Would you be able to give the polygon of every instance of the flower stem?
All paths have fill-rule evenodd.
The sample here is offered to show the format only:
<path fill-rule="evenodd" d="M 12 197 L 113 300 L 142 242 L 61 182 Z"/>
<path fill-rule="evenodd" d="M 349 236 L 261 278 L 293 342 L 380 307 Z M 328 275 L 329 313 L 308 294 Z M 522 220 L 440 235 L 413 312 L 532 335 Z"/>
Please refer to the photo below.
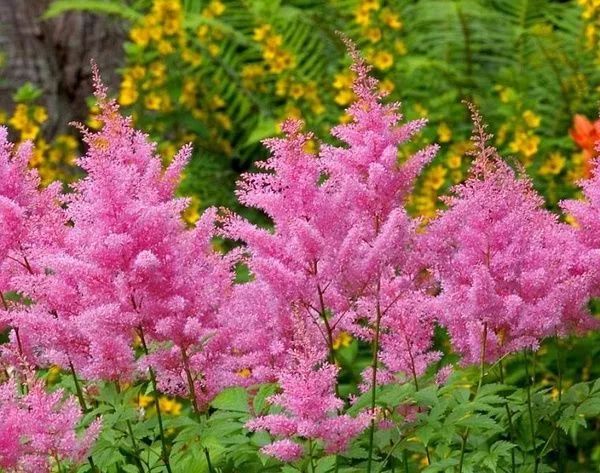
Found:
<path fill-rule="evenodd" d="M 526 351 L 525 356 L 525 368 L 527 380 L 527 404 L 529 419 L 530 429 L 532 437 L 532 446 L 534 457 L 534 473 L 538 473 L 539 465 L 539 458 L 537 450 L 536 441 L 536 435 L 534 421 L 533 416 L 533 412 L 531 396 L 531 389 L 533 382 L 533 372 L 530 376 L 529 367 L 529 357 Z"/>
<path fill-rule="evenodd" d="M 161 440 L 162 458 L 168 473 L 172 473 L 172 471 L 169 460 L 162 417 L 159 400 L 157 394 L 158 394 L 156 378 L 153 368 L 150 365 L 148 368 L 154 394 L 154 402 L 157 413 L 157 417 L 158 421 Z M 138 328 L 140 339 L 144 352 L 148 356 L 149 352 L 141 324 Z"/>
<path fill-rule="evenodd" d="M 182 348 L 181 351 L 184 368 L 186 375 L 187 380 L 193 408 L 195 413 L 199 415 L 199 409 L 193 376 L 192 376 L 189 364 L 189 358 L 185 348 Z"/>
<path fill-rule="evenodd" d="M 374 331 L 374 335 L 371 367 L 372 371 L 371 387 L 372 391 L 371 404 L 371 416 L 372 414 L 371 424 L 369 432 L 369 449 L 367 467 L 367 472 L 370 473 L 372 470 L 372 464 L 374 443 L 375 421 L 376 392 L 377 376 L 378 359 L 379 345 L 380 329 L 382 314 L 379 301 L 379 294 L 380 284 L 378 281 L 377 290 L 376 317 Z"/>
<path fill-rule="evenodd" d="M 504 403 L 509 425 L 509 438 L 510 442 L 514 444 L 515 440 L 515 435 L 513 422 L 512 418 L 513 414 L 509 406 L 508 399 Z M 516 465 L 515 452 L 513 447 L 511 450 L 511 472 L 516 473 Z M 500 380 L 503 385 L 505 381 L 504 378 L 504 371 L 502 359 L 501 357 L 499 361 Z"/>
<path fill-rule="evenodd" d="M 475 399 L 480 391 L 485 373 L 485 366 L 486 352 L 487 340 L 488 328 L 487 323 L 484 323 L 483 330 L 482 346 L 480 362 L 479 376 L 477 388 L 474 395 L 473 399 Z M 467 443 L 469 435 L 469 428 L 467 428 L 462 438 L 461 446 L 460 457 L 458 468 L 458 472 L 462 473 L 466 448 Z"/>

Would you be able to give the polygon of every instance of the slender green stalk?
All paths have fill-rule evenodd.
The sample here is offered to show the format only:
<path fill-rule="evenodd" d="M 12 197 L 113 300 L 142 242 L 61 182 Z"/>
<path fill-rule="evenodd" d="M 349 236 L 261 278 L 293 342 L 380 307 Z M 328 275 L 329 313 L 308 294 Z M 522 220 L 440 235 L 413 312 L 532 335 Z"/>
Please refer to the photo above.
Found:
<path fill-rule="evenodd" d="M 557 373 L 558 376 L 557 381 L 558 398 L 559 404 L 562 400 L 562 396 L 563 382 L 561 362 L 561 352 L 562 352 L 558 335 L 557 334 L 556 339 L 556 349 L 557 357 L 556 355 Z M 562 432 L 558 427 L 556 430 L 557 466 L 557 472 L 561 473 L 565 471 L 564 464 L 564 459 L 563 454 L 564 446 L 562 442 Z"/>
<path fill-rule="evenodd" d="M 134 451 L 134 457 L 136 465 L 140 473 L 144 473 L 143 465 L 142 465 L 140 457 L 140 451 L 137 442 L 135 438 L 130 420 L 128 419 L 126 422 L 128 430 L 131 440 Z"/>
<path fill-rule="evenodd" d="M 312 473 L 315 473 L 316 469 L 315 463 L 314 462 L 313 449 L 314 445 L 313 444 L 312 439 L 308 439 L 309 451 L 309 462 Z"/>
<path fill-rule="evenodd" d="M 159 400 L 157 394 L 158 392 L 156 378 L 153 368 L 149 366 L 148 368 L 154 394 L 154 402 L 157 413 L 157 417 L 158 421 L 161 440 L 162 458 L 168 473 L 173 473 L 170 465 L 168 452 L 166 442 L 161 410 Z M 139 325 L 138 329 L 141 343 L 145 354 L 148 355 L 149 351 L 145 339 L 143 329 Z"/>
<path fill-rule="evenodd" d="M 371 473 L 372 469 L 373 450 L 374 444 L 375 420 L 374 416 L 376 403 L 376 391 L 377 377 L 378 357 L 379 347 L 380 329 L 382 314 L 379 299 L 379 294 L 380 284 L 378 281 L 377 290 L 376 319 L 375 324 L 371 367 L 372 371 L 371 387 L 372 391 L 371 404 L 371 413 L 372 417 L 369 433 L 369 444 L 367 468 L 367 472 Z"/>
<path fill-rule="evenodd" d="M 403 452 L 403 461 L 404 465 L 405 473 L 409 473 L 408 458 L 408 453 L 406 449 Z"/>
<path fill-rule="evenodd" d="M 88 413 L 88 408 L 86 404 L 81 386 L 78 379 L 73 365 L 69 358 L 69 367 L 73 378 L 77 396 L 80 406 L 84 413 Z"/>
<path fill-rule="evenodd" d="M 478 383 L 477 388 L 474 395 L 474 400 L 480 391 L 485 373 L 485 362 L 486 356 L 487 338 L 488 330 L 487 323 L 485 323 L 483 329 L 482 349 L 480 361 L 480 366 Z M 458 472 L 462 473 L 464 463 L 464 459 L 469 433 L 469 429 L 468 427 L 462 437 L 460 456 L 458 468 Z"/>
<path fill-rule="evenodd" d="M 536 440 L 536 435 L 534 422 L 533 415 L 533 411 L 531 397 L 531 389 L 533 382 L 533 373 L 530 377 L 529 366 L 529 357 L 526 352 L 525 357 L 525 367 L 527 379 L 527 387 L 526 391 L 527 395 L 527 406 L 529 419 L 529 423 L 532 439 L 532 446 L 534 457 L 534 473 L 538 473 L 539 467 L 539 457 L 537 449 Z"/>
<path fill-rule="evenodd" d="M 411 345 L 408 339 L 405 337 L 408 348 L 408 352 L 411 364 L 412 377 L 416 392 L 420 391 L 419 390 L 419 386 L 414 359 L 414 357 L 410 348 Z M 429 447 L 425 444 L 425 450 L 427 461 L 427 465 L 431 465 L 431 457 Z M 419 412 L 421 411 L 419 407 Z"/>
<path fill-rule="evenodd" d="M 209 470 L 209 473 L 213 473 L 215 471 L 212 465 L 212 464 L 209 451 L 207 447 L 204 447 L 203 449 L 207 461 L 207 465 Z"/>
<path fill-rule="evenodd" d="M 191 398 L 193 408 L 195 413 L 199 415 L 199 409 L 195 387 L 195 384 L 191 372 L 189 364 L 189 358 L 185 348 L 182 348 L 182 358 L 187 380 Z"/>
<path fill-rule="evenodd" d="M 510 442 L 514 444 L 515 440 L 515 434 L 513 420 L 513 414 L 510 408 L 508 401 L 506 400 L 504 404 L 507 415 L 509 426 L 509 438 Z M 516 473 L 516 461 L 514 447 L 511 450 L 511 472 Z M 500 380 L 503 385 L 504 383 L 504 371 L 502 359 L 500 359 L 499 362 Z"/>

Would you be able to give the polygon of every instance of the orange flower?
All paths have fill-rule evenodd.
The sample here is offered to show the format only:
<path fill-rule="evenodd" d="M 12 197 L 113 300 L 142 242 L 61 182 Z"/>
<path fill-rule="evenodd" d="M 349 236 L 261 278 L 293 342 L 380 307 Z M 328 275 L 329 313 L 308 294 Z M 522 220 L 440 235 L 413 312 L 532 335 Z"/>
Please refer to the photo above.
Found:
<path fill-rule="evenodd" d="M 584 157 L 585 161 L 584 166 L 584 172 L 586 177 L 588 177 L 590 172 L 591 159 L 596 155 L 595 146 L 600 140 L 600 120 L 592 122 L 586 117 L 577 113 L 573 120 L 573 127 L 570 131 L 571 136 L 577 145 L 581 147 L 584 153 Z"/>

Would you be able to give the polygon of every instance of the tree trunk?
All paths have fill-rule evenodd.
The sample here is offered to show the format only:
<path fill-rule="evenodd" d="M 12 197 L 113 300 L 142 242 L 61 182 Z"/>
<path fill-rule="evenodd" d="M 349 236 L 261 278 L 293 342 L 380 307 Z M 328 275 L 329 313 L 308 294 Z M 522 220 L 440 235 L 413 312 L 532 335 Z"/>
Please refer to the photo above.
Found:
<path fill-rule="evenodd" d="M 13 106 L 11 96 L 18 87 L 28 81 L 40 88 L 44 92 L 40 103 L 47 107 L 49 116 L 45 129 L 47 139 L 66 130 L 70 121 L 83 121 L 87 114 L 86 98 L 92 94 L 90 60 L 94 59 L 103 73 L 104 82 L 115 92 L 118 84 L 116 70 L 123 62 L 123 42 L 126 36 L 126 25 L 117 19 L 80 12 L 70 12 L 49 20 L 41 19 L 51 0 L 0 0 L 0 51 L 5 57 L 5 65 L 0 71 L 0 108 L 9 111 Z"/>

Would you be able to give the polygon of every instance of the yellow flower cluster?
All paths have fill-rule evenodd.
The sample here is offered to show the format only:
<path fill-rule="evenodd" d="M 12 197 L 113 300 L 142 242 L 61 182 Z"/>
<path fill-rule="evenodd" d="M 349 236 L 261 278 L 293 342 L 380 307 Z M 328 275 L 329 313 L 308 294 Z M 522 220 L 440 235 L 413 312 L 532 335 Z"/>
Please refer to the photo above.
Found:
<path fill-rule="evenodd" d="M 130 38 L 134 44 L 144 48 L 153 43 L 156 45 L 156 49 L 161 55 L 165 55 L 173 53 L 178 45 L 181 45 L 183 38 L 183 32 L 182 23 L 183 19 L 181 2 L 177 0 L 154 0 L 150 14 L 146 15 L 143 19 L 140 24 L 132 28 L 130 32 Z"/>
<path fill-rule="evenodd" d="M 338 350 L 341 348 L 350 346 L 353 340 L 353 338 L 351 334 L 345 331 L 341 331 L 339 335 L 334 338 L 333 343 L 333 348 L 334 350 Z"/>
<path fill-rule="evenodd" d="M 273 31 L 273 27 L 269 24 L 264 24 L 254 29 L 253 39 L 262 47 L 262 56 L 270 72 L 274 74 L 280 74 L 285 71 L 294 67 L 295 61 L 293 54 L 283 48 L 283 36 Z"/>
<path fill-rule="evenodd" d="M 536 130 L 540 127 L 541 121 L 541 117 L 532 110 L 528 109 L 523 110 L 523 105 L 514 89 L 501 85 L 496 85 L 494 89 L 498 94 L 500 101 L 509 107 L 513 107 L 515 111 L 514 117 L 500 126 L 496 139 L 497 144 L 502 144 L 506 141 L 509 134 L 512 136 L 508 144 L 509 151 L 513 153 L 518 153 L 520 159 L 525 166 L 530 166 L 533 162 L 533 158 L 538 152 L 541 140 L 540 136 L 536 134 Z"/>
<path fill-rule="evenodd" d="M 8 122 L 11 127 L 20 133 L 21 140 L 35 140 L 38 136 L 40 132 L 41 126 L 47 119 L 48 117 L 46 110 L 40 106 L 31 106 L 24 103 L 20 103 L 16 105 L 13 115 Z"/>
<path fill-rule="evenodd" d="M 410 200 L 409 205 L 413 212 L 427 219 L 433 217 L 440 205 L 439 196 L 448 189 L 449 185 L 460 183 L 464 178 L 463 165 L 463 156 L 473 147 L 469 141 L 458 141 L 451 144 L 443 156 L 445 158 L 440 162 L 431 166 L 426 170 Z M 451 130 L 447 124 L 443 122 L 437 127 L 438 135 L 438 141 L 442 143 L 450 141 L 452 136 Z"/>
<path fill-rule="evenodd" d="M 540 117 L 530 110 L 525 110 L 521 116 L 521 120 L 515 124 L 513 139 L 509 144 L 510 151 L 519 154 L 524 164 L 528 166 L 532 163 L 533 157 L 538 151 L 539 145 L 541 140 L 539 136 L 535 134 L 535 130 L 539 127 L 541 121 Z"/>
<path fill-rule="evenodd" d="M 46 185 L 56 180 L 68 181 L 72 176 L 74 162 L 76 158 L 79 145 L 77 140 L 73 136 L 64 134 L 57 135 L 52 142 L 48 143 L 42 135 L 42 127 L 48 118 L 47 112 L 44 107 L 30 103 L 17 103 L 12 116 L 7 120 L 0 119 L 0 123 L 6 122 L 12 131 L 16 133 L 16 140 L 17 146 L 26 141 L 32 141 L 34 145 L 33 154 L 30 165 L 38 170 L 42 184 Z"/>
<path fill-rule="evenodd" d="M 578 4 L 582 7 L 582 18 L 585 22 L 584 33 L 586 41 L 586 46 L 591 49 L 597 48 L 599 39 L 598 30 L 600 23 L 600 0 L 578 0 Z"/>
<path fill-rule="evenodd" d="M 158 402 L 161 413 L 169 415 L 177 416 L 181 414 L 182 406 L 177 400 L 169 398 L 165 396 L 158 397 Z M 155 401 L 153 396 L 141 394 L 135 400 L 136 405 L 140 408 L 144 409 L 148 409 L 148 411 L 152 411 L 153 406 Z"/>
<path fill-rule="evenodd" d="M 361 0 L 358 4 L 354 12 L 354 21 L 360 26 L 362 35 L 370 46 L 364 47 L 366 59 L 380 71 L 385 71 L 391 68 L 394 63 L 393 49 L 397 55 L 406 55 L 406 47 L 404 43 L 398 36 L 398 32 L 403 28 L 403 24 L 398 13 L 388 7 L 382 8 L 381 3 L 377 0 Z M 375 49 L 375 46 L 382 42 L 387 35 L 394 39 L 385 46 L 386 47 Z"/>
<path fill-rule="evenodd" d="M 355 95 L 352 90 L 352 85 L 355 75 L 352 71 L 347 70 L 339 73 L 334 76 L 333 86 L 337 93 L 334 98 L 334 100 L 338 105 L 345 106 L 349 105 L 355 98 Z"/>
<path fill-rule="evenodd" d="M 298 115 L 302 115 L 301 109 L 307 106 L 314 115 L 320 115 L 324 113 L 325 107 L 319 97 L 317 83 L 313 80 L 305 81 L 299 80 L 295 80 L 291 77 L 279 78 L 276 84 L 275 92 L 277 96 L 290 98 L 290 106 L 299 108 Z M 287 118 L 282 116 L 281 119 Z"/>
<path fill-rule="evenodd" d="M 566 158 L 559 152 L 555 152 L 550 154 L 539 169 L 539 174 L 543 176 L 555 176 L 561 173 L 561 171 L 565 168 L 566 162 Z"/>

